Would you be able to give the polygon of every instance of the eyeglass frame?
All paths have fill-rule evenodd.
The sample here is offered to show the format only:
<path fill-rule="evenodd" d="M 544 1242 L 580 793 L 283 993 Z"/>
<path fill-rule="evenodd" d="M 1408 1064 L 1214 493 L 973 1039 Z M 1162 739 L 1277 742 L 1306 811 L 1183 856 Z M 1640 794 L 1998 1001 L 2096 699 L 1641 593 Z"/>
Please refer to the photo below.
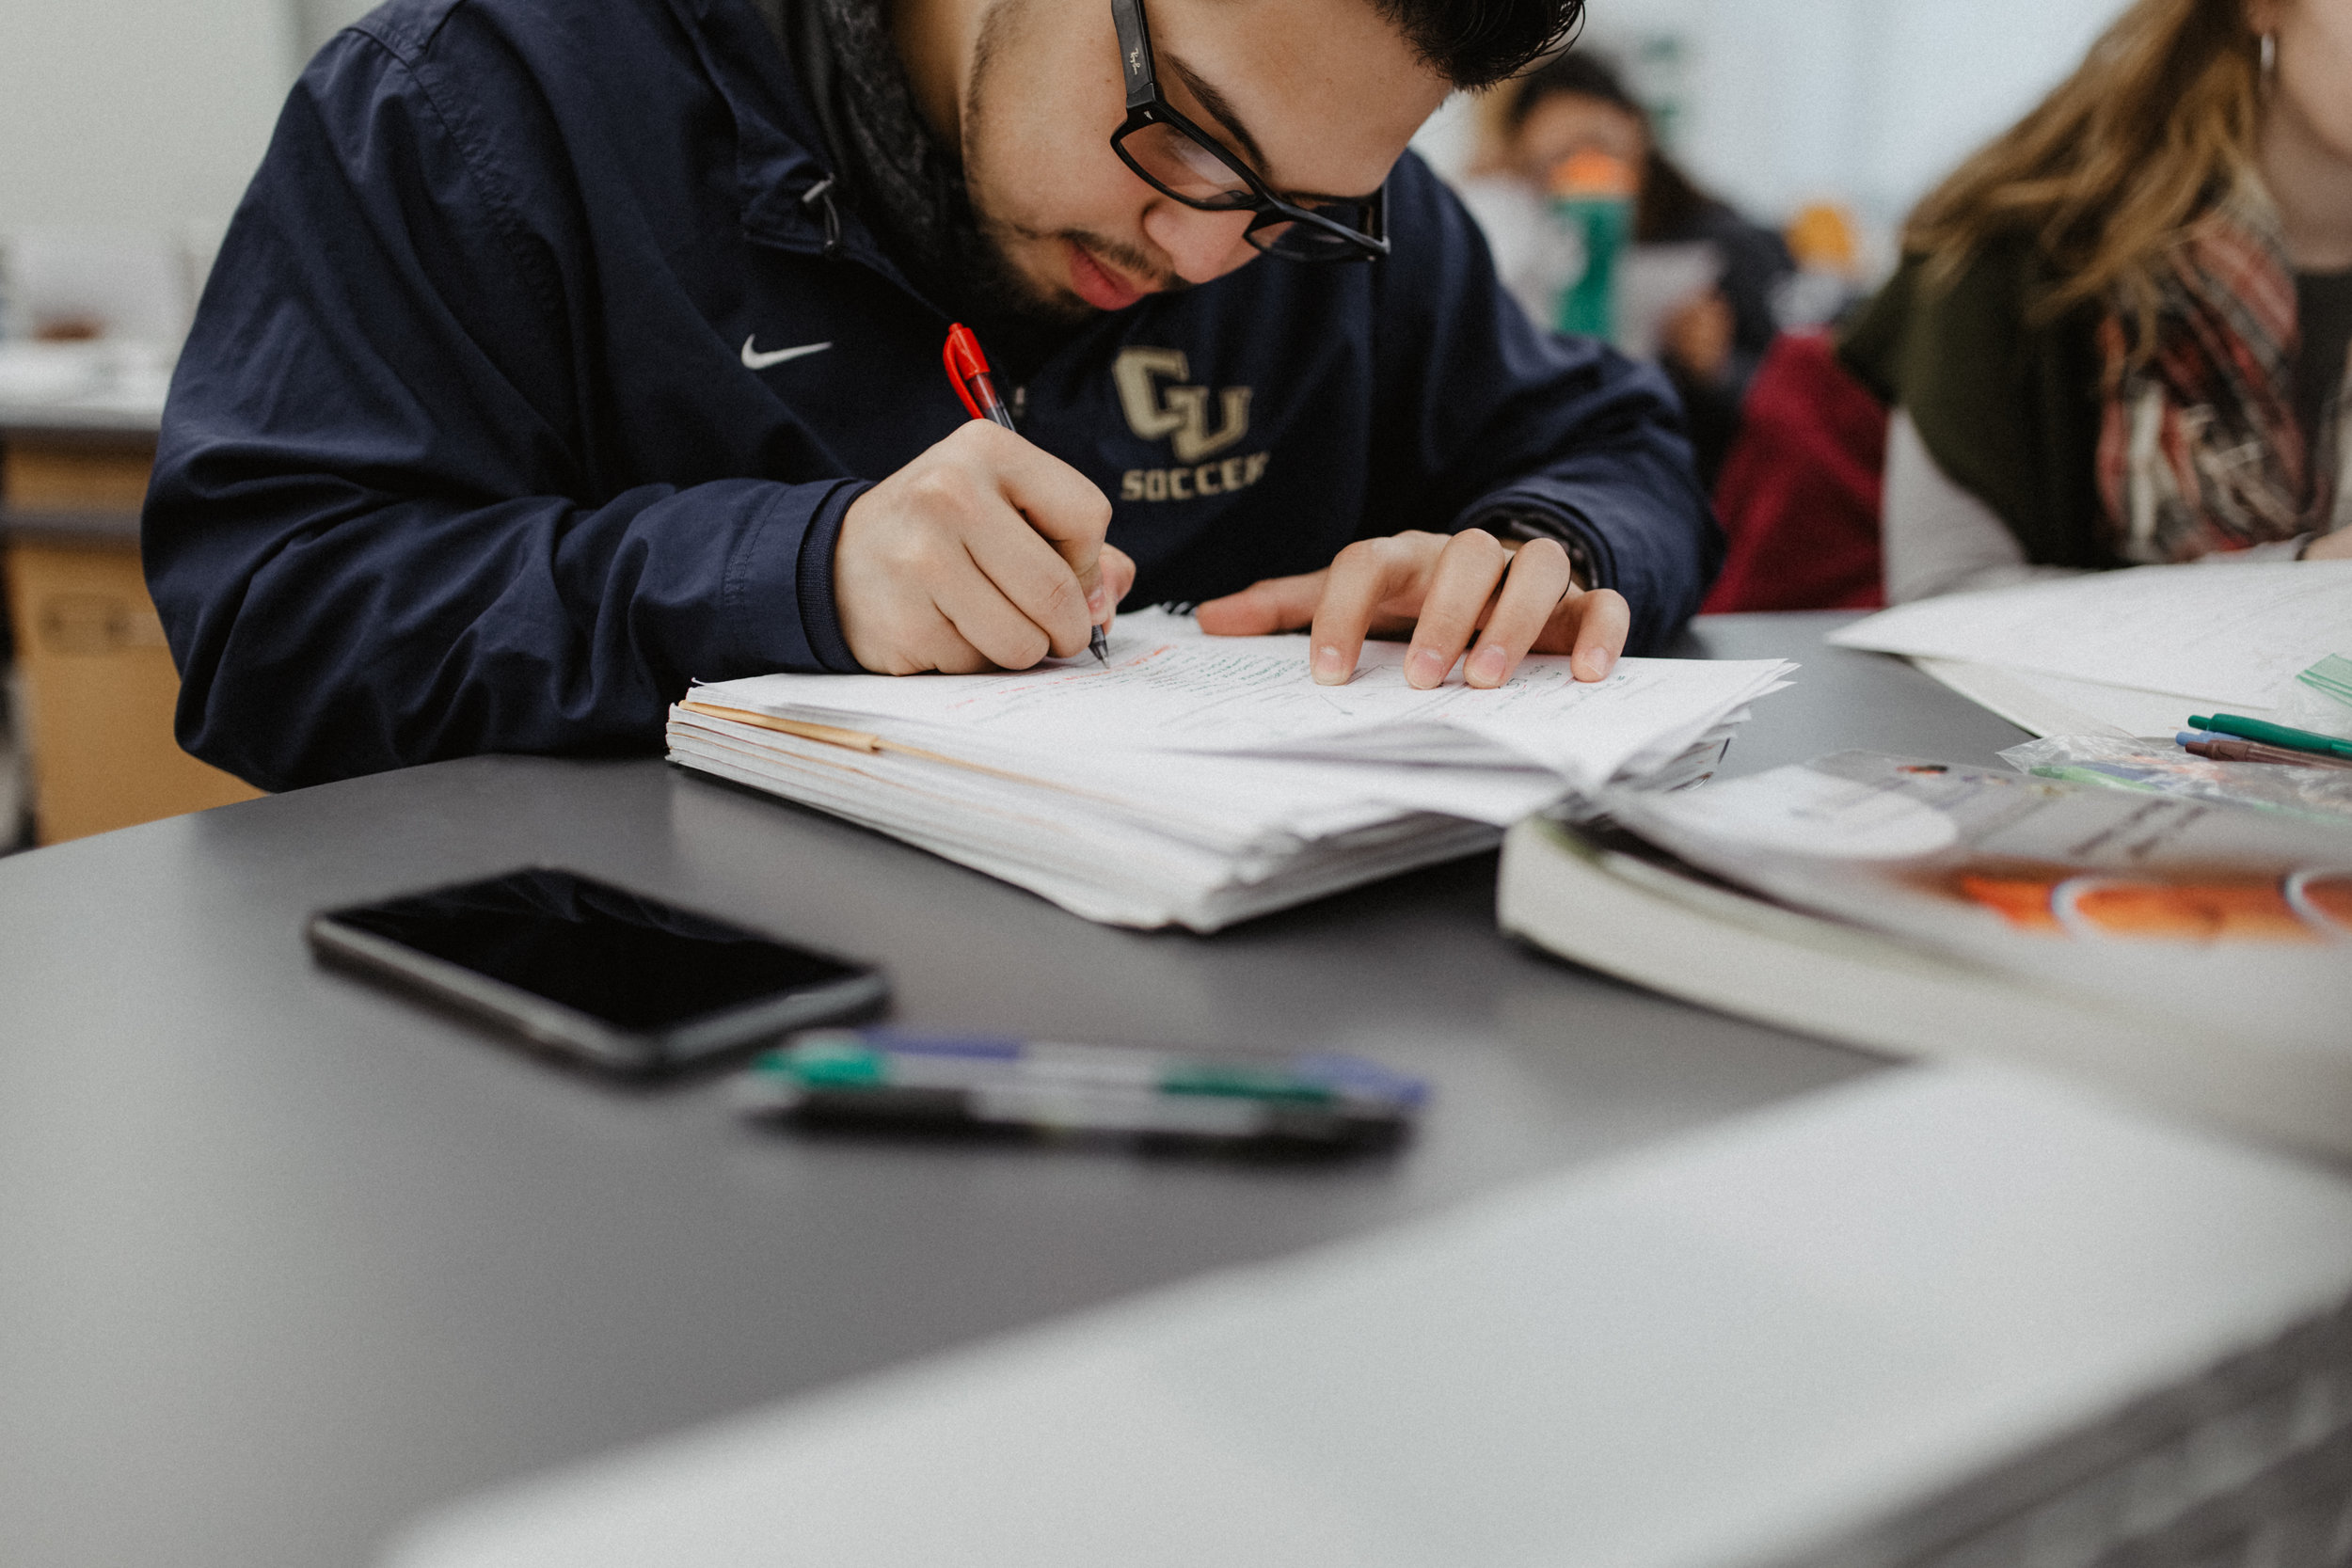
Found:
<path fill-rule="evenodd" d="M 1110 0 L 1126 84 L 1126 118 L 1109 138 L 1113 150 L 1128 168 L 1153 189 L 1193 210 L 1212 212 L 1248 212 L 1256 214 L 1245 236 L 1277 221 L 1305 225 L 1346 243 L 1346 253 L 1324 256 L 1292 254 L 1259 245 L 1261 253 L 1311 263 L 1369 261 L 1390 255 L 1391 246 L 1385 231 L 1385 183 L 1362 204 L 1368 227 L 1359 230 L 1277 196 L 1244 160 L 1168 103 L 1159 89 L 1143 0 Z M 1199 144 L 1240 178 L 1256 199 L 1251 202 L 1224 205 L 1184 197 L 1148 172 L 1122 145 L 1126 137 L 1153 124 L 1164 124 Z"/>

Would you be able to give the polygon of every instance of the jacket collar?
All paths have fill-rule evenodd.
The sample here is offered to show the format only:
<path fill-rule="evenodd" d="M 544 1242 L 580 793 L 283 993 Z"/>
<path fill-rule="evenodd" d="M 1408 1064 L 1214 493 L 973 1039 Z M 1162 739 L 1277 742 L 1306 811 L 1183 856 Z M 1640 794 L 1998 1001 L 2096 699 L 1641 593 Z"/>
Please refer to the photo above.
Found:
<path fill-rule="evenodd" d="M 824 148 L 822 134 L 788 61 L 763 22 L 744 0 L 667 0 L 671 9 L 691 41 L 705 71 L 734 119 L 742 233 L 754 244 L 806 254 L 822 254 L 832 244 L 839 255 L 871 268 L 912 293 L 917 293 L 852 210 Z"/>

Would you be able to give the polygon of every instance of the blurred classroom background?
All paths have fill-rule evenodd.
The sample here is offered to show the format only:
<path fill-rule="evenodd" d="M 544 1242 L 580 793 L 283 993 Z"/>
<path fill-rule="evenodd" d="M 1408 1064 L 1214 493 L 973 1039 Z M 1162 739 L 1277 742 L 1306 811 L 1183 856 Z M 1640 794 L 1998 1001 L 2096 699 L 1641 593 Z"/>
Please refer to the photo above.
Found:
<path fill-rule="evenodd" d="M 2122 0 L 1982 0 L 1966 7 L 1921 5 L 1915 0 L 1781 0 L 1766 6 L 1728 0 L 1597 0 L 1577 46 L 1613 57 L 1652 113 L 1667 150 L 1706 188 L 1761 222 L 1784 221 L 1811 204 L 1833 201 L 1852 211 L 1868 239 L 1883 247 L 1910 206 L 1965 155 L 2018 117 L 2077 63 L 2096 35 L 2124 8 Z M 1419 145 L 1441 171 L 1462 169 L 1474 141 L 1473 107 L 1459 99 L 1424 130 Z"/>
<path fill-rule="evenodd" d="M 7 724 L 0 728 L 0 848 L 69 838 L 243 797 L 250 790 L 179 752 L 169 735 L 175 678 L 136 565 L 136 515 L 170 366 L 213 257 L 292 80 L 317 46 L 369 8 L 345 0 L 15 0 L 0 56 L 0 520 L 7 578 Z M 1789 325 L 1813 325 L 1883 275 L 1902 214 L 1942 174 L 2054 85 L 2121 7 L 2121 0 L 1982 0 L 1970 7 L 1923 6 L 1899 0 L 1597 0 L 1579 47 L 1613 60 L 1663 150 L 1703 188 L 1769 234 L 1803 217 L 1817 253 L 1822 232 L 1851 237 L 1840 290 L 1776 295 Z M 1468 176 L 1480 146 L 1481 105 L 1459 98 L 1428 125 L 1417 145 L 1449 179 Z"/>

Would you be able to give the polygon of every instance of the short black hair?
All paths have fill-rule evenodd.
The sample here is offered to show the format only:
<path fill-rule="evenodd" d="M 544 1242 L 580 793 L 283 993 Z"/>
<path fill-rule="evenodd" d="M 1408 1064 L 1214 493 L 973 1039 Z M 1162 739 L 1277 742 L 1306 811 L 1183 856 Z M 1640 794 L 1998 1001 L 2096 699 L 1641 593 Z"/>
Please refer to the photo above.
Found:
<path fill-rule="evenodd" d="M 1377 11 L 1400 29 L 1420 56 L 1458 88 L 1480 89 L 1510 77 L 1575 34 L 1582 19 L 1584 0 L 1373 0 Z"/>

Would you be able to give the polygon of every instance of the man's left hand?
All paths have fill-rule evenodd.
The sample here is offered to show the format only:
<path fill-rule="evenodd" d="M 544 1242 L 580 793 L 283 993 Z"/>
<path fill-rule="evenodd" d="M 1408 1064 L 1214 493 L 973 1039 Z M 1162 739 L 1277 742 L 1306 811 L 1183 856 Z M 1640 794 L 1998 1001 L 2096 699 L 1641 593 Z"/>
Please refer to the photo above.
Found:
<path fill-rule="evenodd" d="M 1353 675 L 1366 636 L 1411 636 L 1405 678 L 1416 689 L 1435 689 L 1469 651 L 1464 678 L 1473 689 L 1501 687 L 1529 651 L 1571 655 L 1575 677 L 1587 682 L 1604 679 L 1621 654 L 1629 626 L 1629 607 L 1615 591 L 1584 589 L 1574 581 L 1567 551 L 1551 539 L 1512 544 L 1478 529 L 1450 536 L 1416 531 L 1351 543 L 1324 571 L 1266 580 L 1199 607 L 1199 624 L 1213 636 L 1265 635 L 1311 626 L 1311 670 L 1318 684 L 1342 685 Z"/>

